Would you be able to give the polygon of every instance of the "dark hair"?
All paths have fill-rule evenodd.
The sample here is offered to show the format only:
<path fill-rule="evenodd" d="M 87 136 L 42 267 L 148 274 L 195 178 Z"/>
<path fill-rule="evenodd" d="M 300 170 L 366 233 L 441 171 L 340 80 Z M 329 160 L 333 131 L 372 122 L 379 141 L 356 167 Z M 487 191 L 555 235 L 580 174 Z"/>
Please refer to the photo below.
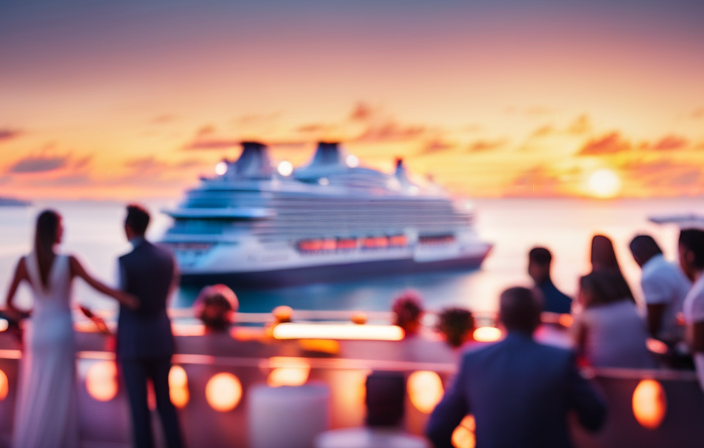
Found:
<path fill-rule="evenodd" d="M 592 306 L 603 305 L 631 299 L 633 298 L 625 294 L 621 282 L 623 278 L 616 273 L 611 271 L 600 271 L 593 272 L 580 278 L 580 290 L 589 293 L 590 301 L 585 305 L 587 309 Z"/>
<path fill-rule="evenodd" d="M 617 260 L 613 244 L 611 239 L 603 235 L 594 235 L 591 244 L 591 256 L 590 258 L 593 270 L 610 269 L 617 269 L 620 273 L 620 267 Z"/>
<path fill-rule="evenodd" d="M 684 229 L 680 231 L 679 244 L 683 246 L 694 254 L 693 264 L 699 268 L 704 268 L 704 231 L 697 229 Z"/>
<path fill-rule="evenodd" d="M 519 331 L 527 333 L 532 333 L 540 321 L 541 305 L 531 289 L 523 287 L 513 287 L 503 291 L 500 297 L 500 319 L 508 331 Z"/>
<path fill-rule="evenodd" d="M 140 235 L 144 235 L 145 234 L 150 221 L 150 216 L 147 210 L 140 205 L 135 204 L 131 204 L 126 207 L 127 211 L 127 215 L 125 219 L 125 225 L 129 227 L 131 230 Z"/>
<path fill-rule="evenodd" d="M 637 235 L 630 241 L 629 247 L 633 255 L 642 262 L 645 262 L 654 256 L 662 253 L 661 249 L 651 235 Z"/>
<path fill-rule="evenodd" d="M 237 297 L 233 291 L 225 285 L 219 284 L 211 286 L 207 286 L 201 290 L 193 305 L 194 313 L 203 323 L 208 330 L 219 332 L 227 331 L 233 322 L 234 313 L 237 311 L 239 304 Z"/>
<path fill-rule="evenodd" d="M 592 272 L 609 272 L 611 274 L 611 280 L 618 288 L 618 294 L 622 297 L 630 298 L 635 303 L 634 296 L 631 289 L 621 271 L 611 239 L 603 235 L 595 235 L 592 240 L 591 251 Z"/>
<path fill-rule="evenodd" d="M 421 304 L 421 300 L 419 295 L 413 291 L 406 291 L 399 296 L 393 303 L 392 310 L 395 315 L 395 325 L 397 325 L 405 330 L 409 324 L 418 322 L 424 310 Z"/>
<path fill-rule="evenodd" d="M 54 246 L 57 242 L 57 236 L 58 230 L 61 220 L 61 216 L 55 210 L 45 210 L 39 214 L 36 224 L 34 244 L 34 248 L 38 264 L 41 281 L 44 286 L 48 285 L 50 269 L 55 259 Z"/>
<path fill-rule="evenodd" d="M 438 316 L 438 322 L 436 326 L 437 331 L 443 334 L 450 346 L 456 348 L 462 346 L 467 334 L 474 330 L 475 324 L 473 315 L 470 310 L 456 307 L 444 309 Z"/>
<path fill-rule="evenodd" d="M 542 247 L 535 247 L 529 251 L 529 260 L 540 265 L 549 265 L 552 260 L 552 255 L 550 251 L 546 248 Z"/>

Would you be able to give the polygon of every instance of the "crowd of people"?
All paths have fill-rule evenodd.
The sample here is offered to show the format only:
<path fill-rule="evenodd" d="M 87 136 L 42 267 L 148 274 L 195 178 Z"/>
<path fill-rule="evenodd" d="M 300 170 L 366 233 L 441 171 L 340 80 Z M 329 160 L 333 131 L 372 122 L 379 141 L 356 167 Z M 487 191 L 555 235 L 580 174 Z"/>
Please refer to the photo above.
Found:
<path fill-rule="evenodd" d="M 704 229 L 682 229 L 678 241 L 679 264 L 668 262 L 656 241 L 649 235 L 634 236 L 629 246 L 633 259 L 641 268 L 642 301 L 637 301 L 620 267 L 612 241 L 604 235 L 594 235 L 591 245 L 591 272 L 579 278 L 579 292 L 574 300 L 559 290 L 551 279 L 552 253 L 545 247 L 534 247 L 528 254 L 528 272 L 535 286 L 507 288 L 501 295 L 498 318 L 506 336 L 495 344 L 481 345 L 474 340 L 475 317 L 469 309 L 453 306 L 437 312 L 434 328 L 459 361 L 459 372 L 431 416 L 426 434 L 436 447 L 451 447 L 451 433 L 468 412 L 474 415 L 479 446 L 520 446 L 555 447 L 570 446 L 566 414 L 574 412 L 587 430 L 598 430 L 605 420 L 606 404 L 597 390 L 579 374 L 579 367 L 646 369 L 662 368 L 695 369 L 702 387 L 704 383 Z M 7 314 L 19 319 L 32 316 L 22 360 L 14 435 L 14 447 L 78 446 L 75 340 L 70 304 L 72 280 L 79 277 L 96 290 L 120 302 L 116 354 L 131 410 L 134 446 L 153 446 L 153 432 L 147 398 L 147 384 L 152 383 L 166 441 L 171 448 L 183 445 L 177 414 L 169 395 L 168 375 L 175 348 L 166 303 L 179 278 L 173 255 L 144 238 L 151 217 L 142 206 L 129 205 L 123 229 L 134 250 L 119 258 L 119 287 L 111 288 L 88 273 L 77 258 L 56 253 L 64 231 L 60 214 L 49 210 L 38 215 L 33 252 L 19 260 L 7 296 Z M 238 307 L 237 296 L 223 284 L 205 288 L 194 303 L 195 313 L 210 332 L 228 331 Z M 425 311 L 419 294 L 407 290 L 393 303 L 394 324 L 404 329 L 406 340 L 421 339 L 427 328 L 422 324 Z M 573 315 L 568 330 L 572 350 L 539 343 L 533 336 L 545 313 Z M 21 282 L 29 284 L 34 299 L 32 310 L 19 309 L 14 298 Z"/>
<path fill-rule="evenodd" d="M 696 369 L 700 385 L 704 387 L 704 233 L 701 229 L 682 229 L 678 241 L 679 264 L 668 262 L 654 239 L 648 235 L 637 235 L 629 244 L 632 256 L 641 269 L 642 305 L 637 302 L 620 268 L 612 241 L 604 235 L 593 236 L 591 248 L 591 272 L 579 278 L 579 291 L 575 301 L 557 289 L 550 277 L 552 257 L 548 248 L 536 247 L 529 252 L 528 272 L 535 284 L 535 288 L 513 287 L 501 293 L 499 319 L 506 333 L 503 340 L 482 349 L 467 349 L 459 361 L 459 372 L 431 416 L 426 433 L 436 447 L 451 447 L 451 433 L 466 414 L 472 413 L 475 419 L 477 444 L 481 446 L 518 446 L 557 447 L 570 446 L 566 414 L 574 411 L 584 429 L 596 431 L 604 424 L 607 404 L 598 391 L 578 374 L 578 367 L 646 369 L 663 368 Z M 572 350 L 537 343 L 533 336 L 541 321 L 541 312 L 573 314 L 569 331 Z M 437 326 L 450 344 L 461 343 L 462 339 L 452 338 L 447 323 Z M 447 310 L 440 315 L 453 314 L 457 310 Z"/>

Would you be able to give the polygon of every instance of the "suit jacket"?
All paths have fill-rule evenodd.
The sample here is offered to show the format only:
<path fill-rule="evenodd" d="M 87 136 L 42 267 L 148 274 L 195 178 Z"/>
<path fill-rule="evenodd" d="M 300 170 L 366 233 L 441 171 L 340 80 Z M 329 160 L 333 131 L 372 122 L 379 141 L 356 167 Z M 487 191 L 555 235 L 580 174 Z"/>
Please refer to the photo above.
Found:
<path fill-rule="evenodd" d="M 174 343 L 171 324 L 166 311 L 167 301 L 175 273 L 175 262 L 170 252 L 143 240 L 135 246 L 133 251 L 119 258 L 119 265 L 122 289 L 138 298 L 140 302 L 139 309 L 133 310 L 121 305 L 118 321 L 117 340 L 117 356 L 121 359 L 148 358 L 161 358 L 173 356 L 174 350 Z"/>
<path fill-rule="evenodd" d="M 606 409 L 603 400 L 576 369 L 574 354 L 570 351 L 537 343 L 530 337 L 517 333 L 510 333 L 503 341 L 465 354 L 460 362 L 460 369 L 453 383 L 431 415 L 426 433 L 436 447 L 451 448 L 451 434 L 466 414 L 473 414 L 476 422 L 476 446 L 480 448 L 505 447 L 535 448 L 572 447 L 567 418 L 569 411 L 575 411 L 582 425 L 591 430 L 598 430 L 604 422 Z"/>
<path fill-rule="evenodd" d="M 571 313 L 572 299 L 559 290 L 549 278 L 544 282 L 537 285 L 543 295 L 544 302 L 543 305 L 543 310 L 548 312 L 569 314 Z"/>

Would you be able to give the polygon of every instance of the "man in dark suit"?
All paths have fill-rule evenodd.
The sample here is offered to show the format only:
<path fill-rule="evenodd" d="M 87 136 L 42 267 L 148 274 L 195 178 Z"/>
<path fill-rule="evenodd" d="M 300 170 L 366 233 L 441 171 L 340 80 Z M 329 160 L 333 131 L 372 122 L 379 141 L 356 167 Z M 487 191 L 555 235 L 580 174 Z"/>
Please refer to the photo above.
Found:
<path fill-rule="evenodd" d="M 152 244 L 144 238 L 150 219 L 149 213 L 139 205 L 128 205 L 124 228 L 126 235 L 133 247 L 133 251 L 119 258 L 119 267 L 121 288 L 139 299 L 140 307 L 134 310 L 121 306 L 118 323 L 117 340 L 117 355 L 130 404 L 134 446 L 138 448 L 154 447 L 154 443 L 148 399 L 147 382 L 152 381 L 157 407 L 168 448 L 178 448 L 182 446 L 182 439 L 176 410 L 170 399 L 168 379 L 174 347 L 170 321 L 166 311 L 168 298 L 177 282 L 176 266 L 172 255 L 167 251 Z"/>
<path fill-rule="evenodd" d="M 453 431 L 467 414 L 473 414 L 476 422 L 476 442 L 479 447 L 559 448 L 572 446 L 567 421 L 568 413 L 575 412 L 581 424 L 588 430 L 596 431 L 603 425 L 605 418 L 605 404 L 589 383 L 577 371 L 573 353 L 567 350 L 543 345 L 534 341 L 532 335 L 540 323 L 541 303 L 528 288 L 515 287 L 503 292 L 500 299 L 500 317 L 509 334 L 503 341 L 465 354 L 460 363 L 460 369 L 453 383 L 431 415 L 427 429 L 427 435 L 437 448 L 452 448 L 451 438 Z"/>
<path fill-rule="evenodd" d="M 566 314 L 571 313 L 572 299 L 560 291 L 554 284 L 551 279 L 551 270 L 552 254 L 547 248 L 541 247 L 534 247 L 529 253 L 528 273 L 534 281 L 536 286 L 541 292 L 543 296 L 543 311 Z"/>

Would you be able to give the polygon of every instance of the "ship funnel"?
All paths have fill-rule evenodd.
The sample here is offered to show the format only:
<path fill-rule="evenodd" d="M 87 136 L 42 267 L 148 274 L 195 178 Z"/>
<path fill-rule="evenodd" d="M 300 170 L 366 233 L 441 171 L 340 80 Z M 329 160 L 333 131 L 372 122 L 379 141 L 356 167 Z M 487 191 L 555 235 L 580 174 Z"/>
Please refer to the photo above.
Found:
<path fill-rule="evenodd" d="M 337 165 L 343 165 L 343 159 L 338 142 L 319 142 L 316 152 L 309 166 L 310 168 Z"/>
<path fill-rule="evenodd" d="M 246 141 L 241 143 L 243 150 L 239 158 L 229 169 L 227 173 L 239 178 L 252 179 L 270 179 L 274 172 L 267 148 L 264 144 L 257 142 Z"/>
<path fill-rule="evenodd" d="M 399 181 L 403 185 L 411 183 L 408 177 L 408 173 L 405 165 L 402 158 L 396 158 L 396 166 L 395 170 L 394 175 Z"/>

